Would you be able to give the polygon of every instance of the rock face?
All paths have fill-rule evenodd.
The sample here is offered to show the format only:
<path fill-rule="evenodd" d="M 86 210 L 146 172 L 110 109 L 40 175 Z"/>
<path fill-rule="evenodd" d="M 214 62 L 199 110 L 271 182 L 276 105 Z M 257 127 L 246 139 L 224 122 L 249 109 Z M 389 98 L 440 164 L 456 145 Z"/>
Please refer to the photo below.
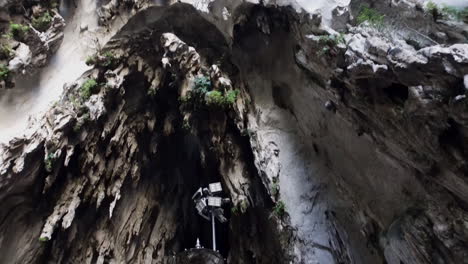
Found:
<path fill-rule="evenodd" d="M 211 244 L 210 224 L 197 216 L 190 197 L 199 187 L 218 180 L 233 203 L 224 210 L 230 222 L 217 226 L 220 254 L 229 263 L 468 263 L 468 189 L 466 155 L 467 126 L 466 83 L 468 72 L 468 45 L 461 40 L 466 24 L 448 29 L 415 4 L 405 1 L 368 2 L 376 11 L 388 14 L 377 26 L 371 19 L 359 25 L 354 21 L 360 12 L 355 0 L 347 7 L 337 7 L 332 13 L 331 28 L 321 24 L 321 16 L 298 11 L 297 5 L 232 1 L 213 1 L 202 6 L 180 3 L 148 8 L 136 13 L 91 63 L 94 67 L 65 89 L 62 99 L 33 125 L 29 136 L 15 139 L 0 149 L 0 250 L 2 263 L 173 263 L 176 255 L 182 263 L 196 263 L 187 260 L 198 236 L 204 246 Z M 384 24 L 396 16 L 407 17 L 398 24 Z M 453 36 L 436 42 L 431 36 L 438 33 Z M 123 5 L 118 1 L 110 1 L 104 8 Z M 217 263 L 209 255 L 200 263 Z"/>
<path fill-rule="evenodd" d="M 47 64 L 49 59 L 57 50 L 62 42 L 64 36 L 63 31 L 65 26 L 65 22 L 58 12 L 58 10 L 53 4 L 53 0 L 37 3 L 26 1 L 6 1 L 0 4 L 0 12 L 3 16 L 0 20 L 0 26 L 5 33 L 0 40 L 1 53 L 0 60 L 0 66 L 4 67 L 2 76 L 0 78 L 0 88 L 14 88 L 16 78 L 23 78 L 27 75 L 32 75 L 36 73 Z"/>

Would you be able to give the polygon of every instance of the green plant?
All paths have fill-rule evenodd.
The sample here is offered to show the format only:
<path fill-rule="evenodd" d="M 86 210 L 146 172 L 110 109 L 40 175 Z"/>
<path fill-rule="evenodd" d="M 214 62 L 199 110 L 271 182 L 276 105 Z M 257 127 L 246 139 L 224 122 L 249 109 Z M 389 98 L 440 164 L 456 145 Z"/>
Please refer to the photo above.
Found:
<path fill-rule="evenodd" d="M 47 7 L 54 8 L 58 8 L 59 6 L 60 5 L 58 0 L 50 0 L 45 3 L 45 4 Z"/>
<path fill-rule="evenodd" d="M 199 90 L 202 94 L 206 93 L 212 89 L 212 85 L 211 81 L 208 77 L 204 76 L 200 76 L 195 78 L 195 90 Z"/>
<path fill-rule="evenodd" d="M 279 194 L 280 188 L 279 181 L 277 177 L 275 177 L 272 182 L 270 186 L 271 195 L 274 197 L 277 197 Z"/>
<path fill-rule="evenodd" d="M 110 67 L 116 63 L 117 59 L 114 53 L 110 51 L 109 51 L 102 53 L 103 54 L 98 53 L 87 57 L 85 63 L 89 66 L 95 65 L 101 67 Z"/>
<path fill-rule="evenodd" d="M 80 90 L 80 94 L 82 99 L 85 100 L 89 99 L 93 93 L 95 93 L 98 86 L 98 84 L 96 80 L 94 79 L 88 79 L 81 85 Z"/>
<path fill-rule="evenodd" d="M 157 91 L 156 87 L 150 86 L 152 87 L 148 88 L 147 95 L 148 95 L 152 97 L 154 97 L 156 95 Z"/>
<path fill-rule="evenodd" d="M 13 49 L 7 44 L 1 44 L 0 47 L 0 58 L 3 59 L 8 59 L 12 57 L 14 53 Z"/>
<path fill-rule="evenodd" d="M 273 213 L 280 218 L 281 218 L 285 215 L 286 211 L 286 207 L 284 202 L 282 201 L 278 201 L 273 209 Z"/>
<path fill-rule="evenodd" d="M 235 214 L 233 215 L 245 214 L 247 212 L 248 206 L 248 202 L 244 199 L 231 208 L 231 213 Z"/>
<path fill-rule="evenodd" d="M 90 120 L 90 116 L 88 112 L 86 112 L 79 118 L 78 119 L 73 128 L 74 132 L 79 132 L 84 124 Z"/>
<path fill-rule="evenodd" d="M 10 71 L 6 65 L 0 65 L 0 80 L 5 80 L 9 77 Z"/>
<path fill-rule="evenodd" d="M 204 76 L 200 76 L 195 78 L 194 85 L 192 90 L 188 91 L 186 95 L 179 98 L 180 104 L 181 102 L 182 107 L 195 108 L 195 109 L 199 107 L 205 103 L 205 95 L 212 89 L 212 85 L 211 82 L 208 77 Z"/>
<path fill-rule="evenodd" d="M 42 242 L 46 242 L 50 240 L 46 237 L 39 237 L 39 241 Z"/>
<path fill-rule="evenodd" d="M 233 206 L 232 208 L 231 206 L 231 212 L 232 214 L 237 216 L 238 214 L 239 216 L 239 210 L 237 206 Z"/>
<path fill-rule="evenodd" d="M 339 34 L 333 35 L 324 35 L 319 37 L 319 43 L 330 46 L 335 46 L 339 44 L 344 44 L 346 43 L 343 32 Z"/>
<path fill-rule="evenodd" d="M 231 105 L 235 104 L 236 101 L 239 94 L 239 91 L 237 90 L 229 90 L 225 95 L 225 103 L 229 105 Z"/>
<path fill-rule="evenodd" d="M 91 55 L 93 56 L 88 56 L 86 59 L 85 64 L 86 62 L 86 65 L 90 66 L 96 64 L 97 60 L 97 55 Z"/>
<path fill-rule="evenodd" d="M 324 55 L 329 54 L 333 48 L 334 48 L 340 44 L 346 44 L 345 38 L 343 33 L 339 33 L 341 34 L 331 35 L 326 35 L 320 36 L 318 41 L 323 46 L 318 52 L 318 54 L 323 56 Z"/>
<path fill-rule="evenodd" d="M 445 5 L 445 4 L 441 7 L 432 1 L 429 1 L 426 5 L 426 11 L 432 14 L 434 20 L 438 20 L 439 18 L 452 19 L 459 20 L 463 20 L 467 21 L 468 19 L 468 7 L 463 8 L 458 8 L 453 6 Z"/>
<path fill-rule="evenodd" d="M 219 91 L 211 91 L 207 93 L 206 94 L 206 98 L 205 98 L 207 106 L 223 106 L 225 101 L 223 94 Z"/>
<path fill-rule="evenodd" d="M 50 26 L 52 22 L 52 17 L 48 11 L 47 11 L 38 17 L 32 19 L 32 26 L 39 31 L 43 32 L 47 30 Z"/>
<path fill-rule="evenodd" d="M 245 200 L 241 200 L 241 202 L 239 204 L 240 210 L 242 214 L 246 213 L 248 208 L 248 202 L 244 199 Z"/>
<path fill-rule="evenodd" d="M 103 54 L 104 59 L 101 65 L 104 67 L 108 67 L 112 65 L 116 61 L 116 57 L 115 56 L 112 52 L 108 51 Z"/>
<path fill-rule="evenodd" d="M 10 30 L 8 35 L 17 39 L 20 40 L 24 38 L 26 33 L 29 31 L 29 26 L 20 24 L 12 23 L 10 23 Z"/>
<path fill-rule="evenodd" d="M 452 7 L 454 6 L 443 5 L 442 9 L 441 10 L 442 15 L 447 18 L 450 18 L 458 20 L 467 20 L 468 16 L 468 7 L 463 8 Z"/>
<path fill-rule="evenodd" d="M 383 25 L 384 18 L 385 16 L 376 10 L 367 6 L 363 6 L 358 16 L 357 17 L 357 24 L 361 24 L 367 21 L 370 25 L 377 27 L 379 27 Z"/>
<path fill-rule="evenodd" d="M 49 153 L 46 157 L 44 161 L 45 165 L 45 167 L 46 171 L 51 172 L 53 168 L 53 164 L 54 162 L 56 157 L 55 156 L 53 153 Z"/>
<path fill-rule="evenodd" d="M 210 107 L 226 108 L 232 105 L 236 102 L 239 92 L 238 90 L 230 90 L 225 92 L 217 90 L 212 90 L 212 84 L 208 77 L 204 76 L 196 77 L 193 89 L 184 96 L 179 97 L 179 101 L 183 107 L 187 107 L 195 109 L 203 105 Z"/>
<path fill-rule="evenodd" d="M 232 90 L 228 91 L 223 94 L 222 92 L 218 91 L 211 91 L 207 93 L 205 99 L 207 107 L 208 106 L 213 106 L 222 108 L 226 108 L 232 105 L 236 102 L 237 98 L 239 92 L 236 90 Z"/>
<path fill-rule="evenodd" d="M 188 132 L 191 128 L 191 125 L 189 120 L 188 119 L 184 119 L 183 122 L 182 127 L 184 130 L 188 130 Z"/>
<path fill-rule="evenodd" d="M 431 11 L 431 12 L 435 10 L 438 10 L 439 8 L 437 4 L 432 1 L 428 1 L 430 2 L 427 2 L 426 6 L 426 10 Z"/>

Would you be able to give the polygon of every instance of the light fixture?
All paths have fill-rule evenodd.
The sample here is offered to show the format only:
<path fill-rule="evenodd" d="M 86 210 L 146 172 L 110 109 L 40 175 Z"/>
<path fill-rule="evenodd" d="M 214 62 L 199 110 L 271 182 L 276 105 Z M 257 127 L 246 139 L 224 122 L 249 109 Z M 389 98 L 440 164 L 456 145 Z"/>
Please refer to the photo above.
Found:
<path fill-rule="evenodd" d="M 221 207 L 222 203 L 222 198 L 220 197 L 208 197 L 208 206 L 215 207 Z"/>
<path fill-rule="evenodd" d="M 214 194 L 221 193 L 222 191 L 222 187 L 220 182 L 215 182 L 217 183 L 213 183 L 209 184 L 209 189 L 212 194 Z"/>
<path fill-rule="evenodd" d="M 209 222 L 211 217 L 212 228 L 213 250 L 216 251 L 215 218 L 222 223 L 224 223 L 228 220 L 224 217 L 224 211 L 221 206 L 230 202 L 229 198 L 223 198 L 213 195 L 222 193 L 222 187 L 220 182 L 208 184 L 208 188 L 199 188 L 192 197 L 193 202 L 194 200 L 196 210 L 199 212 L 197 213 Z"/>

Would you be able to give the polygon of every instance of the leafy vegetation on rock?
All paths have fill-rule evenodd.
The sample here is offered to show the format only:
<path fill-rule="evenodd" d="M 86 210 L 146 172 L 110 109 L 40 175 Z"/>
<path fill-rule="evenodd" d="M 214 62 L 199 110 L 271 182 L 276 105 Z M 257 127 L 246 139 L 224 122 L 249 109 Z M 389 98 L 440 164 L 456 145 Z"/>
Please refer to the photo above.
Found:
<path fill-rule="evenodd" d="M 340 44 L 346 44 L 345 37 L 344 39 L 344 34 L 340 33 L 342 34 L 330 35 L 324 35 L 319 37 L 319 43 L 323 46 L 319 53 L 321 55 L 329 54 L 331 50 Z"/>
<path fill-rule="evenodd" d="M 83 100 L 86 100 L 90 98 L 92 94 L 96 92 L 96 88 L 98 87 L 98 84 L 96 80 L 94 79 L 87 79 L 82 85 L 80 88 L 80 95 Z"/>
<path fill-rule="evenodd" d="M 88 57 L 87 58 L 85 62 L 88 66 L 90 66 L 94 65 L 100 67 L 112 67 L 112 65 L 116 64 L 118 60 L 117 59 L 116 55 L 112 52 L 111 51 L 107 51 L 103 53 L 98 52 L 98 53 Z"/>
<path fill-rule="evenodd" d="M 192 90 L 188 92 L 186 96 L 182 96 L 179 100 L 182 104 L 184 106 L 196 109 L 202 106 L 214 107 L 221 108 L 228 108 L 236 102 L 239 92 L 238 90 L 221 91 L 217 90 L 212 90 L 212 84 L 208 77 L 204 76 L 200 76 L 195 79 L 195 84 Z"/>
<path fill-rule="evenodd" d="M 284 202 L 282 201 L 278 201 L 273 209 L 273 213 L 280 218 L 281 218 L 285 215 L 286 211 L 286 207 Z"/>
<path fill-rule="evenodd" d="M 77 121 L 74 126 L 73 129 L 75 132 L 79 132 L 83 125 L 90 120 L 90 116 L 88 112 L 85 112 L 81 117 L 77 119 Z"/>
<path fill-rule="evenodd" d="M 29 30 L 29 26 L 20 24 L 12 23 L 10 23 L 10 30 L 8 35 L 18 40 L 22 40 L 25 36 L 26 34 Z"/>
<path fill-rule="evenodd" d="M 429 1 L 426 5 L 426 11 L 432 15 L 435 21 L 436 20 L 443 18 L 444 19 L 451 19 L 468 21 L 468 7 L 462 8 L 458 8 L 453 6 L 445 5 L 445 4 L 440 6 L 433 2 L 434 1 Z"/>
<path fill-rule="evenodd" d="M 39 31 L 43 32 L 47 30 L 51 25 L 52 21 L 52 17 L 48 11 L 47 11 L 38 17 L 32 19 L 32 26 Z"/>
<path fill-rule="evenodd" d="M 271 194 L 273 197 L 277 197 L 279 194 L 280 188 L 279 181 L 277 177 L 275 177 L 272 182 L 270 186 L 270 190 Z"/>
<path fill-rule="evenodd" d="M 46 171 L 51 172 L 53 168 L 53 164 L 54 162 L 56 157 L 55 156 L 53 153 L 49 153 L 46 157 L 44 161 L 45 165 L 45 167 Z"/>
<path fill-rule="evenodd" d="M 14 53 L 14 52 L 11 47 L 7 44 L 0 44 L 0 59 L 8 59 L 12 57 Z"/>
<path fill-rule="evenodd" d="M 0 80 L 6 80 L 8 77 L 10 73 L 10 71 L 6 65 L 0 65 Z"/>
<path fill-rule="evenodd" d="M 367 6 L 362 6 L 361 10 L 358 15 L 356 20 L 358 24 L 363 24 L 361 23 L 367 22 L 371 25 L 377 27 L 379 27 L 383 25 L 384 18 L 385 16 L 376 10 Z"/>
<path fill-rule="evenodd" d="M 248 206 L 248 202 L 245 200 L 241 200 L 239 203 L 231 208 L 231 213 L 235 215 L 245 214 L 247 212 Z"/>

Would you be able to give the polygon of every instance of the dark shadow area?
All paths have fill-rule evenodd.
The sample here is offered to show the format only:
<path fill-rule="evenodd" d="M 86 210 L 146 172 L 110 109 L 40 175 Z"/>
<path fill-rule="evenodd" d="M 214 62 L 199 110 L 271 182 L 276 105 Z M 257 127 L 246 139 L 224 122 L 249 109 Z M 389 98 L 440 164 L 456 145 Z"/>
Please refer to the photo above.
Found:
<path fill-rule="evenodd" d="M 401 84 L 395 83 L 394 83 L 389 86 L 384 88 L 383 87 L 383 91 L 388 98 L 394 103 L 400 105 L 404 105 L 409 96 L 409 94 L 408 87 Z"/>

